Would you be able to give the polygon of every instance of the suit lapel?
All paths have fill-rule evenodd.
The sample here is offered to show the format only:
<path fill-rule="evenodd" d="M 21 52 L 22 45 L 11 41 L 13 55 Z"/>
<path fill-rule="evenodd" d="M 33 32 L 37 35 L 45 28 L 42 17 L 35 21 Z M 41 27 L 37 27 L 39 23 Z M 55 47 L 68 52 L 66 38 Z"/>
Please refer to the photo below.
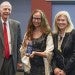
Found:
<path fill-rule="evenodd" d="M 3 29 L 1 19 L 0 21 L 0 37 L 2 40 L 3 45 L 4 43 L 3 33 Z"/>
<path fill-rule="evenodd" d="M 11 20 L 9 20 L 9 26 L 11 38 L 11 43 L 12 49 L 13 47 L 14 35 L 13 25 Z"/>
<path fill-rule="evenodd" d="M 66 33 L 61 46 L 62 51 L 64 51 L 65 48 L 67 44 L 67 42 L 69 38 L 69 33 Z"/>
<path fill-rule="evenodd" d="M 58 48 L 58 34 L 55 34 L 55 39 L 54 37 L 55 43 L 55 48 L 59 49 Z"/>

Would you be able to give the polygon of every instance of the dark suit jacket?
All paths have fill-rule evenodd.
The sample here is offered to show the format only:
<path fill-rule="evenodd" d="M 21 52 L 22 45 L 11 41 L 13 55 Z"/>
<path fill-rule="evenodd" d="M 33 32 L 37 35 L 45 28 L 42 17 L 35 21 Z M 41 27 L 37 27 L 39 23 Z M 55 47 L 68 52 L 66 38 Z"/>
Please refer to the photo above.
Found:
<path fill-rule="evenodd" d="M 66 72 L 67 75 L 74 75 L 75 73 L 75 30 L 71 31 L 73 32 L 67 33 L 66 33 L 61 46 L 62 51 L 61 53 L 58 49 L 58 34 L 54 34 L 53 36 L 55 48 L 54 49 L 54 56 L 52 62 L 53 69 L 56 67 L 58 67 L 62 69 Z"/>
<path fill-rule="evenodd" d="M 17 62 L 20 62 L 20 51 L 19 50 L 21 42 L 21 36 L 20 23 L 17 21 L 10 19 L 9 20 L 9 24 L 11 37 L 11 43 L 12 51 L 11 51 L 13 58 L 13 65 L 16 72 L 16 66 Z M 3 53 L 4 47 L 4 43 L 3 32 L 2 23 L 0 19 L 0 70 L 1 68 L 3 63 L 4 57 Z"/>

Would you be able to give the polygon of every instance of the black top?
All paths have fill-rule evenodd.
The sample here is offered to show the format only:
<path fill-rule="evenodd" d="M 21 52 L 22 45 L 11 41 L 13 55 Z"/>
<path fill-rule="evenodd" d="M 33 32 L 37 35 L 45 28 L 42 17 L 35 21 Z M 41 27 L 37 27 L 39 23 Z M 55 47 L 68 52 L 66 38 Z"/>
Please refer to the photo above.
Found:
<path fill-rule="evenodd" d="M 32 41 L 33 46 L 32 44 L 33 47 L 33 51 L 42 52 L 46 49 L 46 41 L 47 35 L 42 35 L 42 36 L 36 39 L 34 38 Z M 31 65 L 36 66 L 44 66 L 43 57 L 39 56 L 36 55 L 33 59 L 30 59 Z"/>
<path fill-rule="evenodd" d="M 58 34 L 54 34 L 53 36 L 54 44 L 54 54 L 52 62 L 52 66 L 54 70 L 55 67 L 58 67 L 62 69 L 66 72 L 67 75 L 74 75 L 75 73 L 75 30 L 71 30 L 73 31 L 69 33 L 66 33 L 62 43 L 61 48 L 62 52 L 61 53 L 58 49 Z"/>

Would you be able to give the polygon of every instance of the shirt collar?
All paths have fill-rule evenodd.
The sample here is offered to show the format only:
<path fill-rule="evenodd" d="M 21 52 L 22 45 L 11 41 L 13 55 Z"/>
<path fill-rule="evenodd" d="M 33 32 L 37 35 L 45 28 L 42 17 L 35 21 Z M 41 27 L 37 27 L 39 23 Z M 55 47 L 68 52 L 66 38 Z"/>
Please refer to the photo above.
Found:
<path fill-rule="evenodd" d="M 4 21 L 1 17 L 1 19 L 3 25 Z M 8 24 L 8 20 L 4 23 Z"/>

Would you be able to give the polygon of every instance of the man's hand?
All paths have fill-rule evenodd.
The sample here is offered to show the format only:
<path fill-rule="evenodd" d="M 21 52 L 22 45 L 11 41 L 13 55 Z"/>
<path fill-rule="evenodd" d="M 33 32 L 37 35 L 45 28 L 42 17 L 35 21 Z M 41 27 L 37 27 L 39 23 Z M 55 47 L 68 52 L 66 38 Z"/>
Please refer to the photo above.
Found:
<path fill-rule="evenodd" d="M 17 63 L 17 68 L 18 70 L 22 69 L 22 63 Z"/>

